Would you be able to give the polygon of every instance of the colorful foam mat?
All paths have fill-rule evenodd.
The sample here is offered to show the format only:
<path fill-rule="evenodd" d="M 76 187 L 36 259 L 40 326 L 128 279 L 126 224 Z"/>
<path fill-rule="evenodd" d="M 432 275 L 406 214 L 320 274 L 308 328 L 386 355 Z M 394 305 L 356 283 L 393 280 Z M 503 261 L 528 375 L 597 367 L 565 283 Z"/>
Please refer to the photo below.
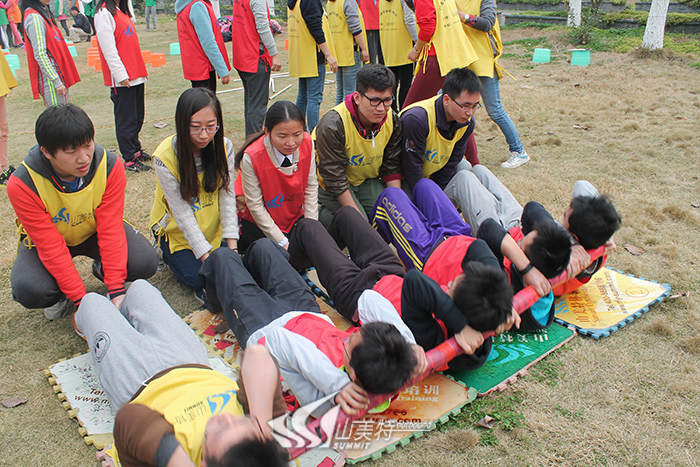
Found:
<path fill-rule="evenodd" d="M 588 283 L 571 293 L 557 299 L 555 320 L 559 324 L 574 326 L 580 334 L 592 337 L 596 339 L 608 336 L 648 311 L 650 306 L 661 301 L 669 295 L 671 288 L 668 284 L 660 284 L 654 281 L 636 277 L 604 267 L 593 276 Z"/>
<path fill-rule="evenodd" d="M 351 464 L 371 458 L 375 459 L 388 452 L 392 452 L 400 445 L 404 445 L 448 419 L 450 414 L 457 414 L 463 406 L 473 400 L 477 395 L 477 391 L 463 386 L 440 374 L 434 373 L 421 382 L 404 390 L 385 412 L 377 414 L 369 414 L 348 424 L 326 445 L 317 447 L 293 461 L 291 465 L 306 466 L 323 466 L 342 465 L 342 461 Z M 223 314 L 213 314 L 206 310 L 202 310 L 193 313 L 185 319 L 210 349 L 230 362 L 240 362 L 240 348 L 233 333 L 229 330 L 218 334 L 216 328 L 224 321 Z M 351 325 L 322 299 L 317 298 L 321 311 L 331 317 L 337 328 L 348 329 Z"/>
<path fill-rule="evenodd" d="M 448 370 L 445 374 L 468 387 L 474 387 L 481 396 L 495 390 L 503 390 L 508 384 L 512 384 L 518 377 L 523 376 L 532 365 L 573 338 L 575 334 L 574 330 L 557 325 L 552 325 L 547 329 L 530 333 L 516 333 L 506 332 L 494 337 L 493 345 L 487 361 L 480 369 L 469 371 L 460 371 Z"/>

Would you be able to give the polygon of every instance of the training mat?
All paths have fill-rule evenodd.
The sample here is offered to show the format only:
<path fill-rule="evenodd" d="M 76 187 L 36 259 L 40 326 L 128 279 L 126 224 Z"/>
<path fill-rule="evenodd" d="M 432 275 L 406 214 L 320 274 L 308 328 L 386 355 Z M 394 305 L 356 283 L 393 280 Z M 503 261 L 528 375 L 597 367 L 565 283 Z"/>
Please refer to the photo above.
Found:
<path fill-rule="evenodd" d="M 421 436 L 426 432 L 435 429 L 437 425 L 447 422 L 449 416 L 458 414 L 462 407 L 476 398 L 478 392 L 472 388 L 465 387 L 438 373 L 432 373 L 429 377 L 403 390 L 397 399 L 393 401 L 387 410 L 379 414 L 368 414 L 359 419 L 345 424 L 335 435 L 330 447 L 341 452 L 346 458 L 346 463 L 353 464 L 369 459 L 376 459 L 387 453 L 395 451 L 398 446 L 402 446 Z"/>
<path fill-rule="evenodd" d="M 474 387 L 478 392 L 480 396 L 495 390 L 504 390 L 508 383 L 513 383 L 519 377 L 524 375 L 529 367 L 573 338 L 576 332 L 572 329 L 557 325 L 553 325 L 546 329 L 529 333 L 523 333 L 505 332 L 494 337 L 493 345 L 487 361 L 480 369 L 469 371 L 462 371 L 448 370 L 444 374 L 469 387 Z"/>
<path fill-rule="evenodd" d="M 592 337 L 596 339 L 608 336 L 648 311 L 650 306 L 661 301 L 670 294 L 671 288 L 669 284 L 660 284 L 654 281 L 636 277 L 604 267 L 593 276 L 589 282 L 575 291 L 557 299 L 555 321 L 561 324 L 575 327 L 580 334 Z"/>
<path fill-rule="evenodd" d="M 115 413 L 99 381 L 92 355 L 90 352 L 59 362 L 44 371 L 53 389 L 70 418 L 75 419 L 79 426 L 79 433 L 87 444 L 92 444 L 98 449 L 102 449 L 113 442 L 112 432 L 114 423 Z M 212 368 L 235 380 L 237 375 L 219 356 L 210 355 L 209 361 Z"/>

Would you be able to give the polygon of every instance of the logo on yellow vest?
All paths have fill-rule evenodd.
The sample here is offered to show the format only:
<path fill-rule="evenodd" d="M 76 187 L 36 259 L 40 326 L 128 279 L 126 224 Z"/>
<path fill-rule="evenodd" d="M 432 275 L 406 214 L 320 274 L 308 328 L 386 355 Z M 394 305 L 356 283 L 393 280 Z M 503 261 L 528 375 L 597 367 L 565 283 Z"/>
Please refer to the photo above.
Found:
<path fill-rule="evenodd" d="M 348 161 L 348 164 L 352 166 L 358 166 L 363 165 L 364 159 L 364 153 L 362 152 L 358 154 L 350 157 Z"/>
<path fill-rule="evenodd" d="M 70 214 L 67 210 L 65 207 L 60 210 L 56 216 L 52 218 L 52 223 L 57 224 L 60 222 L 64 222 L 68 224 L 69 224 L 70 218 Z"/>
<path fill-rule="evenodd" d="M 236 397 L 236 390 L 230 390 L 223 393 L 209 396 L 207 398 L 209 405 L 211 413 L 214 415 L 220 414 L 229 402 Z"/>

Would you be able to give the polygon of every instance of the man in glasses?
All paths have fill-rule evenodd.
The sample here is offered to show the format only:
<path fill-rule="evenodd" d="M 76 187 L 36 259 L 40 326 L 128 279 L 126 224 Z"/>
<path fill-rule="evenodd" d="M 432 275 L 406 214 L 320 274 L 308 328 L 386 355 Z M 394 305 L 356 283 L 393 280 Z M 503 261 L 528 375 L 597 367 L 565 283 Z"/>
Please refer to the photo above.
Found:
<path fill-rule="evenodd" d="M 462 210 L 467 207 L 458 202 L 464 197 L 456 197 L 457 192 L 463 189 L 461 178 L 456 176 L 464 169 L 469 169 L 470 165 L 464 158 L 468 140 L 473 132 L 475 124 L 473 116 L 481 106 L 480 102 L 482 86 L 476 74 L 467 68 L 454 68 L 447 75 L 440 95 L 416 103 L 408 107 L 401 112 L 402 128 L 402 158 L 404 177 L 410 193 L 421 178 L 431 178 Z"/>
<path fill-rule="evenodd" d="M 116 413 L 114 428 L 114 445 L 96 454 L 103 466 L 124 465 L 192 465 L 203 466 L 238 465 L 267 467 L 287 465 L 286 455 L 278 444 L 271 439 L 267 421 L 284 413 L 285 406 L 282 398 L 278 369 L 263 346 L 249 346 L 242 359 L 239 382 L 235 382 L 210 367 L 206 348 L 165 301 L 159 291 L 144 280 L 137 280 L 131 285 L 119 308 L 104 296 L 92 292 L 84 297 L 76 314 L 77 325 L 85 333 L 103 389 Z"/>
<path fill-rule="evenodd" d="M 356 209 L 367 219 L 379 194 L 387 186 L 401 187 L 401 121 L 391 108 L 396 81 L 392 72 L 385 66 L 378 64 L 363 66 L 356 76 L 356 91 L 346 96 L 344 101 L 329 111 L 322 117 L 312 135 L 315 142 L 319 183 L 319 220 L 327 226 L 334 214 L 341 206 L 350 206 Z"/>

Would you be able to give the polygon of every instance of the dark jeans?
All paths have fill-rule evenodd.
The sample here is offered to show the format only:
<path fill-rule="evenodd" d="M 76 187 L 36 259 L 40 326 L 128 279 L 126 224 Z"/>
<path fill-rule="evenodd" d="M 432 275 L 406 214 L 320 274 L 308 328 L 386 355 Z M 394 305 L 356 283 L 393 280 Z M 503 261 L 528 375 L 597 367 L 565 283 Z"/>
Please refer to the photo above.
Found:
<path fill-rule="evenodd" d="M 217 85 L 217 78 L 216 73 L 213 69 L 209 74 L 209 78 L 204 80 L 191 80 L 192 87 L 202 87 L 209 88 L 212 92 L 216 93 Z"/>
<path fill-rule="evenodd" d="M 30 249 L 21 241 L 16 259 L 11 272 L 11 283 L 13 298 L 27 308 L 46 308 L 56 303 L 64 296 L 54 278 L 43 265 L 35 247 Z M 128 252 L 126 281 L 134 281 L 138 279 L 147 279 L 155 274 L 158 263 L 158 258 L 150 242 L 130 225 L 125 222 L 124 227 L 126 235 Z M 99 262 L 101 258 L 96 233 L 81 244 L 68 248 L 72 257 L 79 256 L 87 256 Z"/>
<path fill-rule="evenodd" d="M 320 281 L 327 290 L 339 313 L 350 320 L 357 322 L 357 301 L 362 292 L 373 287 L 379 279 L 386 275 L 392 274 L 403 276 L 405 271 L 398 258 L 367 221 L 353 207 L 342 207 L 335 214 L 327 230 L 317 221 L 309 219 L 301 219 L 297 224 L 297 232 L 289 241 L 290 262 L 295 269 L 299 269 L 311 263 L 315 267 Z M 341 250 L 347 246 L 352 259 L 348 258 Z"/>
<path fill-rule="evenodd" d="M 268 239 L 262 239 L 252 244 L 243 258 L 230 248 L 220 248 L 212 252 L 202 266 L 200 272 L 205 284 L 209 306 L 214 309 L 223 309 L 227 321 L 242 348 L 244 348 L 250 335 L 275 319 L 290 311 L 302 311 L 321 312 L 313 294 L 302 278 L 290 265 L 285 251 Z"/>
<path fill-rule="evenodd" d="M 245 254 L 249 246 L 255 241 L 266 237 L 260 228 L 255 223 L 241 218 L 240 225 L 240 237 L 237 243 L 240 254 Z M 299 220 L 297 220 L 293 225 L 289 232 L 284 232 L 289 240 L 294 235 L 296 230 L 295 228 Z"/>
<path fill-rule="evenodd" d="M 379 30 L 366 30 L 367 42 L 370 63 L 377 63 L 384 64 L 384 60 L 380 40 L 380 34 Z"/>
<path fill-rule="evenodd" d="M 237 71 L 242 81 L 244 89 L 244 103 L 245 129 L 246 137 L 252 134 L 262 131 L 269 97 L 269 90 L 270 68 L 268 68 L 261 58 L 258 63 L 258 70 L 255 74 L 238 70 Z"/>
<path fill-rule="evenodd" d="M 389 67 L 396 79 L 397 86 L 394 95 L 394 101 L 392 104 L 393 111 L 397 111 L 402 108 L 411 87 L 413 79 L 413 64 L 408 64 L 400 66 Z M 396 97 L 398 92 L 398 98 Z"/>
<path fill-rule="evenodd" d="M 199 275 L 199 271 L 202 264 L 201 260 L 196 258 L 192 250 L 188 249 L 181 250 L 171 253 L 169 247 L 169 243 L 164 237 L 160 241 L 160 247 L 163 253 L 163 260 L 169 267 L 178 280 L 191 289 L 198 291 L 204 289 L 204 281 Z M 220 247 L 227 247 L 226 243 L 222 242 Z"/>
<path fill-rule="evenodd" d="M 141 144 L 139 139 L 139 135 L 142 128 L 145 114 L 144 84 L 128 87 L 114 87 L 110 88 L 110 97 L 114 105 L 115 131 L 120 151 L 124 160 L 128 162 L 134 159 L 136 153 L 141 150 Z"/>

